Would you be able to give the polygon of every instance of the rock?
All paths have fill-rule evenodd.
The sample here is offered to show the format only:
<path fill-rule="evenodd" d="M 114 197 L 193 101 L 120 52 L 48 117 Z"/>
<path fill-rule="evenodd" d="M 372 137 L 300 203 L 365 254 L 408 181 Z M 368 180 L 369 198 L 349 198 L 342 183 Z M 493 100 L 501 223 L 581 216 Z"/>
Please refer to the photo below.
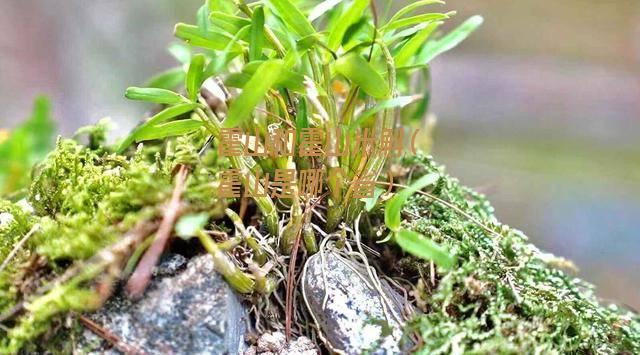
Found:
<path fill-rule="evenodd" d="M 292 340 L 287 344 L 285 334 L 281 332 L 263 333 L 257 340 L 257 345 L 251 347 L 245 351 L 244 355 L 312 355 L 320 354 L 316 346 L 309 338 L 302 336 Z"/>
<path fill-rule="evenodd" d="M 261 336 L 258 340 L 257 345 L 257 350 L 260 352 L 277 352 L 281 350 L 285 347 L 286 343 L 286 338 L 284 333 L 278 332 L 272 333 L 266 333 Z"/>
<path fill-rule="evenodd" d="M 193 257 L 184 267 L 179 257 L 172 257 L 164 260 L 154 273 L 155 275 L 143 298 L 137 301 L 131 301 L 122 294 L 117 294 L 99 311 L 87 317 L 117 337 L 125 344 L 147 354 L 240 354 L 246 349 L 244 338 L 246 330 L 247 315 L 238 297 L 219 274 L 215 271 L 212 258 L 208 255 Z M 85 338 L 81 342 L 81 352 L 90 348 L 103 354 L 103 349 L 90 346 L 98 337 L 85 333 Z"/>
<path fill-rule="evenodd" d="M 385 301 L 370 279 L 364 265 L 349 260 L 332 251 L 325 251 L 323 256 L 318 253 L 309 258 L 303 271 L 302 287 L 307 306 L 323 334 L 325 344 L 333 351 L 349 354 L 395 354 L 406 351 L 407 347 L 400 344 L 403 336 L 402 298 L 383 280 L 379 283 L 386 300 Z M 322 306 L 326 295 L 326 307 Z"/>
<path fill-rule="evenodd" d="M 188 259 L 183 256 L 179 254 L 169 254 L 167 255 L 163 255 L 159 264 L 154 268 L 153 272 L 153 276 L 156 277 L 160 276 L 161 277 L 173 276 L 186 268 L 188 264 Z"/>

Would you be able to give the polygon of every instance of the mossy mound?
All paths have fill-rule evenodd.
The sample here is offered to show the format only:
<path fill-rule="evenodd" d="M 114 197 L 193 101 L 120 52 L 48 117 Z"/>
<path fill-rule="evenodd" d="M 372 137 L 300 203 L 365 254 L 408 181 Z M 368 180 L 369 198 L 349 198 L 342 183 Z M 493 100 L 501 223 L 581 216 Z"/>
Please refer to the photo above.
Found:
<path fill-rule="evenodd" d="M 375 231 L 382 228 L 382 204 L 362 221 L 362 229 L 369 229 L 368 245 L 380 250 L 385 257 L 369 261 L 391 276 L 409 281 L 410 300 L 422 311 L 410 324 L 408 331 L 416 331 L 421 338 L 420 351 L 424 353 L 638 353 L 640 349 L 640 321 L 637 315 L 615 305 L 602 305 L 588 284 L 561 270 L 572 266 L 569 262 L 541 252 L 520 232 L 498 222 L 488 201 L 482 196 L 463 186 L 428 157 L 419 155 L 403 159 L 402 164 L 409 172 L 401 183 L 435 171 L 441 176 L 436 186 L 424 194 L 414 196 L 404 208 L 405 226 L 419 232 L 446 247 L 457 258 L 457 266 L 450 271 L 443 271 L 404 253 L 392 244 L 376 245 Z M 26 347 L 37 349 L 38 337 L 50 337 L 55 327 L 58 341 L 66 339 L 60 322 L 69 311 L 88 311 L 102 305 L 99 283 L 116 281 L 121 275 L 120 264 L 98 267 L 94 261 L 97 255 L 118 241 L 141 220 L 155 221 L 162 217 L 163 205 L 171 193 L 171 174 L 177 164 L 189 163 L 193 170 L 185 191 L 184 208 L 190 212 L 208 212 L 214 222 L 224 226 L 224 201 L 215 198 L 215 173 L 228 163 L 216 157 L 214 148 L 200 157 L 192 147 L 201 144 L 205 136 L 195 132 L 187 138 L 172 139 L 165 145 L 148 145 L 126 156 L 112 153 L 109 147 L 97 146 L 92 149 L 71 140 L 59 139 L 55 150 L 37 167 L 28 195 L 35 214 L 25 212 L 26 204 L 3 201 L 0 205 L 2 220 L 2 257 L 6 257 L 20 239 L 36 226 L 37 230 L 1 274 L 0 312 L 4 314 L 1 345 L 6 353 Z M 82 272 L 72 272 L 78 265 L 87 268 Z"/>
<path fill-rule="evenodd" d="M 418 279 L 416 288 L 424 314 L 416 318 L 414 325 L 421 334 L 424 342 L 423 353 L 555 353 L 559 354 L 574 353 L 638 353 L 640 349 L 640 320 L 636 314 L 616 305 L 602 305 L 595 294 L 593 286 L 572 275 L 573 264 L 566 260 L 541 251 L 529 242 L 522 232 L 502 224 L 495 218 L 493 209 L 484 197 L 461 185 L 457 179 L 444 175 L 443 169 L 427 157 L 418 156 L 405 159 L 405 164 L 416 169 L 414 173 L 439 172 L 444 176 L 431 194 L 456 206 L 460 212 L 425 196 L 417 195 L 406 209 L 422 217 L 407 221 L 409 226 L 449 248 L 458 259 L 458 266 L 449 273 L 438 275 L 435 284 Z M 423 265 L 422 273 L 429 274 L 428 269 Z M 485 228 L 495 232 L 489 233 Z"/>

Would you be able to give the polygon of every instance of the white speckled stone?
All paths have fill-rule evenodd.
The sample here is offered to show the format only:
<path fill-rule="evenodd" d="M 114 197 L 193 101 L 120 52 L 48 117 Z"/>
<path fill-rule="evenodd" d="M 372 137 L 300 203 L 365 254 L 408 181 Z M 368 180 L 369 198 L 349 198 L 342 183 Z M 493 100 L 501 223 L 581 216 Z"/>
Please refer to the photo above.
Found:
<path fill-rule="evenodd" d="M 405 347 L 400 344 L 403 337 L 403 322 L 401 313 L 402 305 L 400 296 L 383 280 L 381 288 L 390 302 L 383 306 L 383 299 L 370 280 L 363 265 L 344 258 L 333 252 L 324 252 L 324 258 L 318 253 L 309 258 L 303 272 L 302 288 L 308 307 L 322 331 L 325 343 L 334 351 L 350 354 L 393 354 L 402 353 Z M 326 307 L 322 307 L 326 295 Z M 383 307 L 387 307 L 386 314 Z"/>

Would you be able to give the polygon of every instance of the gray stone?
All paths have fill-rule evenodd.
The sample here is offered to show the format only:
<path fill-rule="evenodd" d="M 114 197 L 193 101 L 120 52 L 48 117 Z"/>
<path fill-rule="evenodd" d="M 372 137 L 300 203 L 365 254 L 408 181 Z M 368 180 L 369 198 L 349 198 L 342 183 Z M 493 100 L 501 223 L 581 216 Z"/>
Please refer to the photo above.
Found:
<path fill-rule="evenodd" d="M 173 276 L 177 274 L 186 268 L 189 260 L 185 257 L 179 254 L 167 254 L 162 256 L 160 263 L 154 268 L 153 272 L 153 276 L 156 277 L 160 276 L 161 277 Z"/>
<path fill-rule="evenodd" d="M 304 297 L 309 310 L 322 333 L 323 340 L 330 349 L 336 352 L 350 354 L 395 354 L 403 352 L 411 344 L 400 345 L 403 338 L 403 319 L 402 315 L 403 303 L 400 296 L 383 279 L 377 288 L 366 271 L 364 265 L 352 261 L 330 251 L 325 251 L 323 255 L 318 253 L 309 258 L 304 268 L 302 284 Z"/>
<path fill-rule="evenodd" d="M 95 322 L 116 336 L 125 344 L 147 354 L 238 354 L 243 352 L 246 347 L 244 340 L 246 329 L 247 315 L 238 297 L 219 274 L 215 271 L 212 258 L 207 254 L 190 259 L 183 271 L 179 271 L 182 267 L 180 258 L 168 258 L 160 265 L 152 282 L 149 286 L 142 299 L 133 302 L 121 294 L 116 295 L 99 311 L 88 316 Z M 95 336 L 87 335 L 81 345 L 85 346 L 96 340 Z M 97 352 L 101 349 L 93 347 Z"/>
<path fill-rule="evenodd" d="M 303 336 L 293 339 L 287 343 L 285 333 L 276 331 L 276 332 L 261 334 L 257 341 L 257 344 L 250 347 L 245 351 L 244 355 L 316 355 L 320 353 L 316 345 L 307 337 Z"/>

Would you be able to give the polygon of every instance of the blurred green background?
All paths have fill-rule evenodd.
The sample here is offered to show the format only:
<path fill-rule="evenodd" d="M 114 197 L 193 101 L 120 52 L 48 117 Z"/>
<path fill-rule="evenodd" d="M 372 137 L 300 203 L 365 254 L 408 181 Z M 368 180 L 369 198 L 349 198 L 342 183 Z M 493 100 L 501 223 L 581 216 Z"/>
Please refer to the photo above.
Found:
<path fill-rule="evenodd" d="M 572 259 L 581 267 L 580 276 L 598 285 L 600 296 L 640 309 L 640 0 L 597 1 L 593 0 L 450 0 L 446 7 L 460 11 L 450 26 L 473 14 L 483 14 L 486 24 L 460 47 L 433 62 L 433 111 L 438 117 L 434 155 L 466 184 L 489 195 L 501 220 L 524 231 L 541 248 Z M 145 0 L 127 1 L 105 0 L 23 0 L 0 2 L 0 128 L 11 128 L 29 114 L 33 97 L 41 92 L 51 96 L 60 132 L 68 136 L 79 127 L 109 115 L 119 125 L 118 132 L 123 133 L 143 116 L 142 106 L 126 102 L 122 96 L 126 86 L 143 83 L 150 75 L 175 64 L 165 49 L 172 37 L 173 24 L 178 21 L 192 21 L 201 0 Z"/>

